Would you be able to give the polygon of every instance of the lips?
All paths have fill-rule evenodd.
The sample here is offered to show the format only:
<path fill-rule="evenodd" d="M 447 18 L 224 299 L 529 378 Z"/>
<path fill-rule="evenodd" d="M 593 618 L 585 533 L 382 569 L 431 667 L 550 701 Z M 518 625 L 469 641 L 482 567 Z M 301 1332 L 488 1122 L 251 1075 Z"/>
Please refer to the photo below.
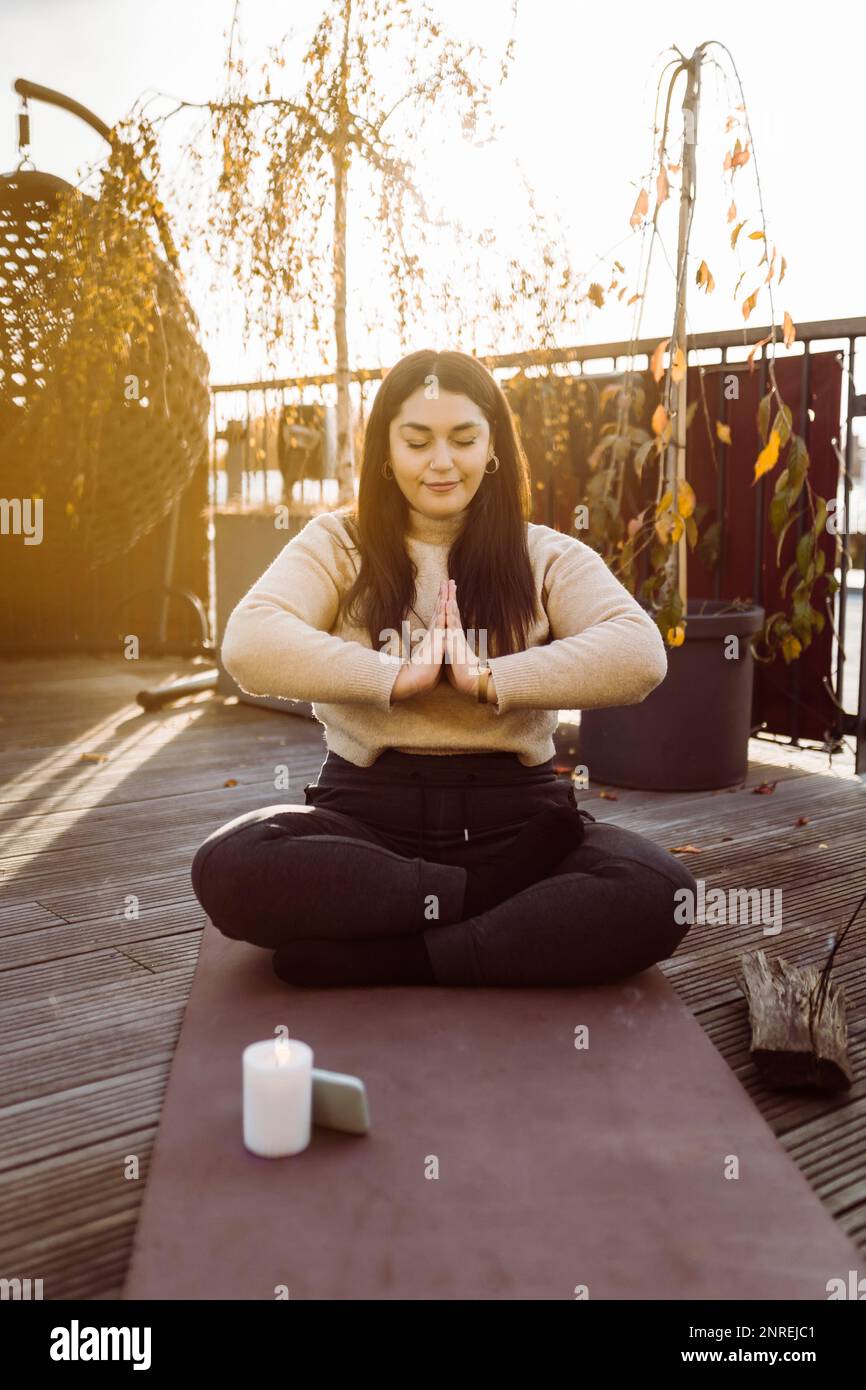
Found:
<path fill-rule="evenodd" d="M 426 486 L 432 490 L 445 492 L 450 490 L 457 486 L 458 484 L 457 480 L 446 484 L 439 484 L 425 483 Z"/>

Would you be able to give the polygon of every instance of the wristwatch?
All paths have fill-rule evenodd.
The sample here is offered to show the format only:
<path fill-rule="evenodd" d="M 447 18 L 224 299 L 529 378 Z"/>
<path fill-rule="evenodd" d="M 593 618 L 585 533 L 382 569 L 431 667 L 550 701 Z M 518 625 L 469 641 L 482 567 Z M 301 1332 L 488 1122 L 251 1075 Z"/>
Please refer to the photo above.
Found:
<path fill-rule="evenodd" d="M 487 695 L 487 690 L 491 673 L 491 668 L 487 660 L 479 662 L 478 673 L 479 677 L 478 694 L 478 701 L 484 704 L 488 704 Z"/>

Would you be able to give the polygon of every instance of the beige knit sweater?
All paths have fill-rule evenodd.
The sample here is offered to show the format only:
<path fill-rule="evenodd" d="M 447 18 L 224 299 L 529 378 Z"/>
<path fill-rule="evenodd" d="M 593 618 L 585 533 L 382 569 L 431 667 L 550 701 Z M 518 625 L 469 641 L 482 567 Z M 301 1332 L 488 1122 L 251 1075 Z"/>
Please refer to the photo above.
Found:
<path fill-rule="evenodd" d="M 316 515 L 285 547 L 230 614 L 220 649 L 225 667 L 244 692 L 313 702 L 313 714 L 324 726 L 326 747 L 358 766 L 370 766 L 387 747 L 414 754 L 453 754 L 497 750 L 514 751 L 524 765 L 535 766 L 554 756 L 558 711 L 640 703 L 664 678 L 668 669 L 665 647 L 657 627 L 595 551 L 575 537 L 538 524 L 528 523 L 528 550 L 544 617 L 530 629 L 526 650 L 489 659 L 498 703 L 485 705 L 453 688 L 444 669 L 433 691 L 391 704 L 390 698 L 401 658 L 371 646 L 366 631 L 345 623 L 334 627 L 339 595 L 347 590 L 357 572 L 358 556 L 340 548 L 351 543 L 339 512 Z M 414 606 L 418 616 L 409 615 L 410 640 L 431 619 L 450 544 L 462 522 L 462 515 L 430 519 L 411 508 L 405 546 L 418 568 Z"/>

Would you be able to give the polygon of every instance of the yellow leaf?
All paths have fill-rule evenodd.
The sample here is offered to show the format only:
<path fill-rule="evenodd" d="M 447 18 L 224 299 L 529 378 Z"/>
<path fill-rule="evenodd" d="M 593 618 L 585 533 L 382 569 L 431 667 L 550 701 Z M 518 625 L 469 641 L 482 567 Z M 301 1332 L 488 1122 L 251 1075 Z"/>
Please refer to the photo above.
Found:
<path fill-rule="evenodd" d="M 732 250 L 735 249 L 737 240 L 742 229 L 745 224 L 745 221 L 741 221 L 736 226 L 732 232 L 730 242 Z"/>
<path fill-rule="evenodd" d="M 757 351 L 771 341 L 771 336 L 767 336 L 754 344 L 747 358 L 750 374 L 754 369 L 754 361 Z"/>
<path fill-rule="evenodd" d="M 685 637 L 685 631 L 683 626 L 676 626 L 678 627 L 668 629 L 667 636 L 667 640 L 670 647 L 678 647 L 683 644 Z"/>
<path fill-rule="evenodd" d="M 682 517 L 677 515 L 672 518 L 670 529 L 670 538 L 673 543 L 678 543 L 684 532 L 684 523 Z"/>
<path fill-rule="evenodd" d="M 664 373 L 663 359 L 665 351 L 671 339 L 666 339 L 658 344 L 651 357 L 650 362 L 650 369 L 655 381 L 659 382 Z"/>
<path fill-rule="evenodd" d="M 673 499 L 671 490 L 667 490 L 663 495 L 658 504 L 656 514 L 659 517 L 671 507 Z"/>
<path fill-rule="evenodd" d="M 686 518 L 691 516 L 695 509 L 696 503 L 696 497 L 692 488 L 688 482 L 684 479 L 679 482 L 677 510 L 681 518 Z"/>
<path fill-rule="evenodd" d="M 749 239 L 758 240 L 764 239 L 764 235 L 763 231 L 756 231 L 749 234 Z"/>
<path fill-rule="evenodd" d="M 792 345 L 796 337 L 796 330 L 790 315 L 786 310 L 783 319 L 783 329 L 784 345 L 787 349 Z"/>
<path fill-rule="evenodd" d="M 784 660 L 787 662 L 797 658 L 802 650 L 802 646 L 798 638 L 793 633 L 787 633 L 782 641 L 781 647 Z"/>
<path fill-rule="evenodd" d="M 758 296 L 758 291 L 755 291 L 744 301 L 742 307 L 743 317 L 747 320 L 751 313 L 755 308 Z"/>
<path fill-rule="evenodd" d="M 677 348 L 674 354 L 671 366 L 671 375 L 674 383 L 679 383 L 686 376 L 686 361 L 685 356 L 681 348 Z"/>
<path fill-rule="evenodd" d="M 630 218 L 630 225 L 634 228 L 639 226 L 644 216 L 647 214 L 649 205 L 648 194 L 645 189 L 641 189 Z"/>
<path fill-rule="evenodd" d="M 715 287 L 715 281 L 705 261 L 702 259 L 696 275 L 696 282 L 700 288 L 704 288 L 706 293 L 710 293 Z"/>
<path fill-rule="evenodd" d="M 772 469 L 778 461 L 780 446 L 780 435 L 778 431 L 772 430 L 767 444 L 761 451 L 756 462 L 753 481 L 757 481 L 761 476 Z"/>
<path fill-rule="evenodd" d="M 732 443 L 731 430 L 730 425 L 717 420 L 716 427 L 717 438 L 725 444 L 729 445 Z"/>
<path fill-rule="evenodd" d="M 651 428 L 656 435 L 663 435 L 666 430 L 670 433 L 669 417 L 663 405 L 659 404 L 654 411 L 651 422 Z"/>
<path fill-rule="evenodd" d="M 781 284 L 781 282 L 784 277 L 787 265 L 786 258 L 783 256 L 781 259 L 781 263 L 779 279 L 778 283 Z"/>

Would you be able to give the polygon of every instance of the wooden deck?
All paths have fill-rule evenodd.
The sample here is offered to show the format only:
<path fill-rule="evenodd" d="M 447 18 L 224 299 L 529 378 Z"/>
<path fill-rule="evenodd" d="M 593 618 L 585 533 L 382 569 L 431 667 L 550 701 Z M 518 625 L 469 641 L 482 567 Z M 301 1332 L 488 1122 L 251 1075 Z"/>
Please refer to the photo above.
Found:
<path fill-rule="evenodd" d="M 197 845 L 213 828 L 236 815 L 275 800 L 303 801 L 302 786 L 314 776 L 325 753 L 320 728 L 308 721 L 207 694 L 147 714 L 135 703 L 136 692 L 197 669 L 192 663 L 74 657 L 0 661 L 0 1047 L 3 1081 L 0 1135 L 0 1277 L 43 1278 L 46 1299 L 117 1298 L 122 1288 L 164 1090 L 192 978 L 203 917 L 190 885 L 189 866 Z M 842 929 L 866 883 L 866 787 L 852 775 L 850 757 L 835 760 L 755 740 L 745 788 L 697 794 L 649 794 L 620 790 L 609 800 L 593 785 L 580 801 L 598 817 L 627 825 L 667 847 L 693 844 L 688 866 L 711 887 L 782 887 L 785 925 L 779 937 L 763 937 L 761 926 L 697 926 L 664 971 L 840 1225 L 866 1254 L 865 912 L 838 954 L 835 976 L 846 985 L 854 1087 L 840 1097 L 764 1091 L 749 1057 L 746 1004 L 732 977 L 738 954 L 759 945 L 796 963 L 824 961 L 829 933 Z M 274 767 L 289 767 L 292 792 L 274 792 Z M 139 1157 L 139 1177 L 125 1176 L 130 1155 Z M 772 795 L 754 795 L 754 785 L 777 782 Z"/>

